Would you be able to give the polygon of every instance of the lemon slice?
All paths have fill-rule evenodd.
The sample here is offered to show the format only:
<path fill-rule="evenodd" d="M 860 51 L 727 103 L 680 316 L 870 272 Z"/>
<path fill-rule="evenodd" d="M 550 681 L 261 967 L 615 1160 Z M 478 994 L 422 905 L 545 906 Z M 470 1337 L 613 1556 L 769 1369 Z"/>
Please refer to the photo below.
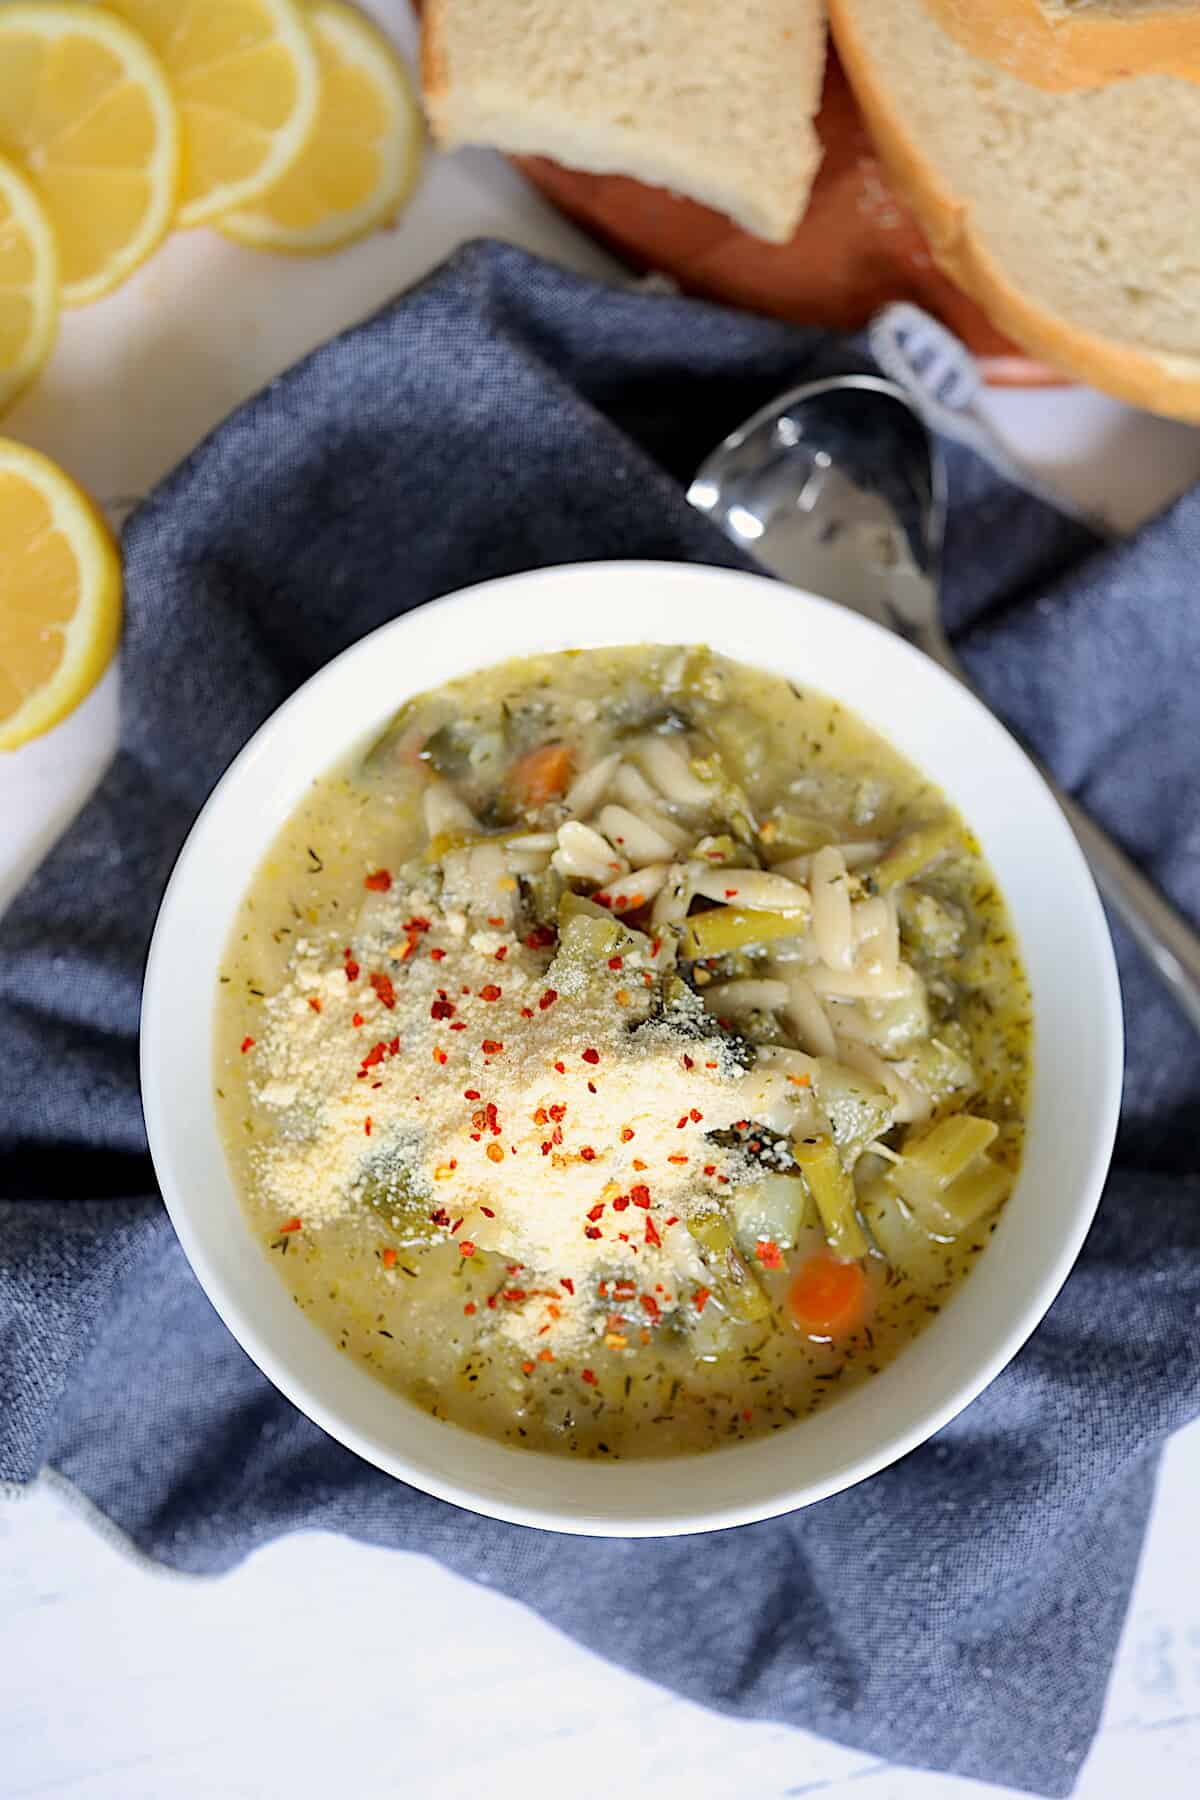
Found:
<path fill-rule="evenodd" d="M 110 0 L 113 9 L 142 33 L 163 62 L 180 108 L 184 134 L 184 167 L 177 224 L 190 227 L 209 222 L 222 213 L 254 201 L 274 184 L 299 155 L 316 118 L 319 89 L 318 56 L 298 0 Z"/>
<path fill-rule="evenodd" d="M 414 183 L 420 162 L 422 122 L 406 66 L 385 36 L 357 10 L 339 0 L 318 0 L 309 13 L 320 64 L 321 88 L 316 124 L 304 150 L 289 170 L 255 205 L 221 217 L 217 228 L 232 238 L 255 247 L 297 253 L 321 253 L 352 242 L 397 217 Z"/>
<path fill-rule="evenodd" d="M 118 553 L 108 528 L 90 500 L 57 465 L 31 448 L 0 438 L 0 750 L 8 750 L 49 729 L 77 705 L 99 679 L 110 659 L 118 638 L 121 613 L 121 571 Z"/>
<path fill-rule="evenodd" d="M 177 115 L 162 70 L 139 36 L 103 9 L 59 0 L 0 3 L 0 148 L 32 179 L 50 219 L 57 242 L 62 301 L 74 305 L 92 301 L 121 283 L 157 246 L 171 223 L 177 196 L 179 139 Z"/>
<path fill-rule="evenodd" d="M 33 188 L 12 164 L 0 157 L 0 412 L 31 381 L 47 358 L 55 338 L 58 316 L 58 262 L 54 236 L 45 212 Z"/>

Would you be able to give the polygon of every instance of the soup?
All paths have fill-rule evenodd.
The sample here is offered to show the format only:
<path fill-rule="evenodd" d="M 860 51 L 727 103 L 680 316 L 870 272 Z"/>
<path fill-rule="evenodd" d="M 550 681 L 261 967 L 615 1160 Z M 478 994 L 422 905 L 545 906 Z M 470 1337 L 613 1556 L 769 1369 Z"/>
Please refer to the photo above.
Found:
<path fill-rule="evenodd" d="M 216 1092 L 229 1158 L 254 1234 L 312 1323 L 398 1393 L 442 1419 L 530 1449 L 609 1459 L 703 1450 L 785 1428 L 882 1369 L 941 1308 L 987 1243 L 1020 1161 L 1031 1042 L 1029 995 L 1005 909 L 969 829 L 938 790 L 838 703 L 697 648 L 633 647 L 522 658 L 410 700 L 379 740 L 321 779 L 271 847 L 239 911 L 220 979 Z"/>

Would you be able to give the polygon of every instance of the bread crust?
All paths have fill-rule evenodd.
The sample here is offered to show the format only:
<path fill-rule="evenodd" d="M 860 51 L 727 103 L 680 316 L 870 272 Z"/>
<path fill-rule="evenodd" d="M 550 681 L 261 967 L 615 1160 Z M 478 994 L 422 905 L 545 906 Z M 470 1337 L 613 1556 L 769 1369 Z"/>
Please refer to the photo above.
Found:
<path fill-rule="evenodd" d="M 1044 359 L 1075 378 L 1152 412 L 1200 424 L 1200 359 L 1166 353 L 1156 354 L 1078 327 L 1021 291 L 972 228 L 968 206 L 908 133 L 899 109 L 875 66 L 855 22 L 856 0 L 830 0 L 831 25 L 838 51 L 883 162 L 926 233 L 937 264 L 981 305 L 994 324 L 1031 354 Z"/>
<path fill-rule="evenodd" d="M 1200 9 L 1145 3 L 1124 17 L 1081 7 L 1065 17 L 1048 14 L 1040 0 L 925 0 L 925 5 L 949 35 L 974 55 L 1005 69 L 1044 91 L 1058 92 L 1104 85 L 1133 76 L 1157 73 L 1200 82 Z"/>

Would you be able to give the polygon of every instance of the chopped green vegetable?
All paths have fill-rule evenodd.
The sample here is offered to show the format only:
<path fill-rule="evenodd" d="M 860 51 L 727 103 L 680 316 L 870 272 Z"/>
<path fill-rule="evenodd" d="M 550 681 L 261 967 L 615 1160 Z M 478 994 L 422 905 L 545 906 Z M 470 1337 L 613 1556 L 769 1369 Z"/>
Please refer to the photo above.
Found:
<path fill-rule="evenodd" d="M 1005 1196 L 1012 1184 L 1011 1172 L 990 1159 L 986 1153 L 998 1135 L 998 1128 L 992 1121 L 960 1113 L 942 1121 L 904 1145 L 902 1162 L 890 1170 L 885 1178 L 929 1230 L 954 1236 L 970 1227 Z"/>
<path fill-rule="evenodd" d="M 807 926 L 807 913 L 753 912 L 730 907 L 719 907 L 688 917 L 683 927 L 682 954 L 690 960 L 722 955 L 751 945 L 762 944 L 803 933 Z"/>
<path fill-rule="evenodd" d="M 813 1081 L 817 1101 L 829 1119 L 834 1139 L 844 1167 L 850 1170 L 866 1145 L 892 1126 L 895 1116 L 895 1102 L 885 1090 L 869 1078 L 829 1057 L 816 1058 L 816 1068 Z"/>
<path fill-rule="evenodd" d="M 730 1221 L 721 1211 L 715 1210 L 689 1218 L 689 1230 L 699 1246 L 711 1284 L 714 1299 L 735 1319 L 748 1321 L 766 1317 L 770 1311 L 769 1302 L 754 1274 L 738 1250 Z"/>
<path fill-rule="evenodd" d="M 796 1244 L 808 1210 L 809 1194 L 805 1182 L 796 1175 L 768 1173 L 754 1183 L 738 1190 L 731 1200 L 731 1212 L 739 1246 L 748 1255 L 753 1255 L 757 1244 L 763 1240 L 772 1241 L 784 1248 L 791 1248 Z"/>
<path fill-rule="evenodd" d="M 855 1211 L 855 1191 L 853 1183 L 842 1166 L 837 1147 L 831 1138 L 798 1138 L 793 1141 L 792 1153 L 816 1205 L 829 1246 L 834 1254 L 848 1260 L 855 1260 L 867 1254 L 868 1245 Z"/>
<path fill-rule="evenodd" d="M 922 874 L 929 865 L 954 847 L 961 845 L 961 829 L 954 818 L 946 818 L 915 829 L 901 837 L 877 863 L 871 873 L 877 890 L 885 892 Z"/>

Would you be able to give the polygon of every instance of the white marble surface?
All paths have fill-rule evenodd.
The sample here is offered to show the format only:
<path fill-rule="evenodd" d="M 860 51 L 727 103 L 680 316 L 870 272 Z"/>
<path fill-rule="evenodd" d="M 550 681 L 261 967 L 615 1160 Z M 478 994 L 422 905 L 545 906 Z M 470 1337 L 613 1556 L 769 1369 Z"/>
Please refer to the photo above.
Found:
<path fill-rule="evenodd" d="M 0 1507 L 0 1800 L 47 1794 L 79 1800 L 259 1800 L 410 1795 L 433 1800 L 568 1792 L 578 1800 L 654 1792 L 664 1800 L 736 1800 L 820 1792 L 836 1800 L 1002 1800 L 1003 1790 L 897 1769 L 790 1729 L 723 1720 L 598 1661 L 510 1602 L 448 1575 L 423 1559 L 364 1548 L 318 1533 L 282 1541 L 216 1583 L 153 1574 L 105 1541 L 52 1486 Z M 145 490 L 236 402 L 307 349 L 410 283 L 468 236 L 496 234 L 597 274 L 611 267 L 604 255 L 554 218 L 496 158 L 474 154 L 431 161 L 419 196 L 401 226 L 339 256 L 310 264 L 256 257 L 204 232 L 176 238 L 124 291 L 69 320 L 49 371 L 2 428 L 56 455 L 114 507 Z M 1200 1594 L 1193 1575 L 1194 1496 L 1200 1488 L 1200 1426 L 1170 1447 L 1143 1565 L 1100 1736 L 1079 1788 L 1080 1800 L 1189 1800 L 1200 1791 Z M 992 419 L 1012 447 L 1069 495 L 1126 528 L 1200 477 L 1200 434 L 1134 413 L 1098 395 L 1074 391 L 992 396 Z M 114 673 L 56 733 L 0 761 L 0 905 L 10 895 L 93 783 L 114 741 L 119 687 Z M 407 14 L 394 0 L 375 9 L 410 47 Z"/>

